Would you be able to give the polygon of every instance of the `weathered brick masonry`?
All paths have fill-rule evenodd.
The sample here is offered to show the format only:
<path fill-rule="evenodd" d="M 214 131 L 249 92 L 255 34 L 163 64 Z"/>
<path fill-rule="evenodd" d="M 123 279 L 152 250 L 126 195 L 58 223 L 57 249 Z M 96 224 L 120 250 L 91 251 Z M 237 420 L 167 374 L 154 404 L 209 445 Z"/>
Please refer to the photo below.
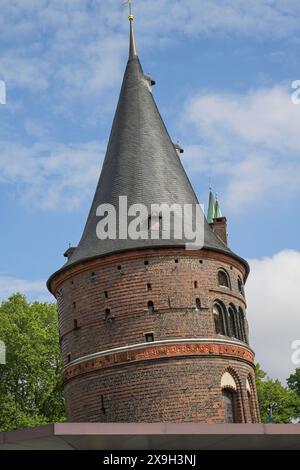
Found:
<path fill-rule="evenodd" d="M 245 309 L 245 299 L 238 289 L 238 277 L 245 278 L 245 267 L 235 259 L 227 255 L 205 250 L 194 252 L 177 249 L 158 249 L 154 250 L 138 250 L 102 258 L 78 265 L 61 274 L 52 282 L 58 297 L 61 346 L 65 371 L 64 375 L 66 399 L 69 419 L 73 421 L 153 421 L 179 421 L 224 422 L 221 388 L 221 377 L 227 369 L 236 377 L 239 385 L 239 422 L 252 422 L 247 397 L 246 380 L 249 375 L 254 383 L 253 366 L 253 355 L 247 344 L 231 338 L 232 345 L 225 344 L 231 339 L 223 335 L 216 335 L 212 307 L 216 300 L 221 300 L 227 307 L 231 304 Z M 219 286 L 217 274 L 220 268 L 225 268 L 230 275 L 232 289 Z M 140 345 L 136 351 L 140 351 L 143 345 L 146 350 L 157 349 L 148 359 L 142 356 L 135 358 L 128 346 Z M 104 351 L 101 364 L 95 364 L 97 356 L 88 361 L 87 357 Z M 154 343 L 145 343 L 145 333 L 153 333 Z M 148 309 L 148 301 L 153 301 L 154 311 Z M 224 346 L 221 351 L 218 343 L 213 347 L 215 338 Z M 174 350 L 169 353 L 164 344 L 165 341 Z M 255 398 L 255 421 L 259 420 Z M 200 299 L 201 309 L 196 308 L 196 299 Z M 192 347 L 191 351 L 184 350 L 183 345 Z M 123 348 L 121 352 L 109 350 Z"/>

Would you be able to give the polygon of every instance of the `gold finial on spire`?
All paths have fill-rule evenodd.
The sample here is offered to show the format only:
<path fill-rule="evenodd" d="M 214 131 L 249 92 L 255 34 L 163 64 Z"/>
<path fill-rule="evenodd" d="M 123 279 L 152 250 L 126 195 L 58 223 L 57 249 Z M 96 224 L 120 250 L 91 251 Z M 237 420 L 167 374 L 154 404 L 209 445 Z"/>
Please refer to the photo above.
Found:
<path fill-rule="evenodd" d="M 134 35 L 133 28 L 133 23 L 134 17 L 132 13 L 132 0 L 127 0 L 123 3 L 126 5 L 128 5 L 129 11 L 128 20 L 129 18 L 130 24 L 130 37 L 129 56 L 131 58 L 137 56 L 137 52 L 136 48 Z"/>
<path fill-rule="evenodd" d="M 132 0 L 125 0 L 124 5 L 128 5 L 129 11 L 128 19 L 131 21 L 133 21 L 134 17 L 132 14 Z"/>

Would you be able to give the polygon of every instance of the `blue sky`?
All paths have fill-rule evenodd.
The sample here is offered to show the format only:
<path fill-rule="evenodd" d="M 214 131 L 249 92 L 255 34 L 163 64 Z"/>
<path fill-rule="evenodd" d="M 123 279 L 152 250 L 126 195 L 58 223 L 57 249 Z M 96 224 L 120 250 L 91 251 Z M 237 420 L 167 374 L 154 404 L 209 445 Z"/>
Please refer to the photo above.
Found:
<path fill-rule="evenodd" d="M 295 367 L 291 362 L 291 342 L 300 338 L 300 327 L 297 291 L 300 268 L 299 216 L 298 212 L 300 185 L 300 107 L 291 102 L 291 82 L 300 78 L 299 56 L 300 34 L 300 3 L 294 0 L 216 1 L 136 0 L 134 7 L 137 48 L 144 70 L 156 80 L 154 95 L 172 138 L 179 141 L 185 150 L 183 162 L 201 202 L 207 204 L 209 176 L 215 191 L 219 193 L 223 213 L 228 217 L 231 249 L 249 260 L 253 269 L 248 284 L 248 313 L 253 345 L 258 352 L 258 358 L 271 375 L 283 377 Z M 0 106 L 0 192 L 1 230 L 0 299 L 17 290 L 24 292 L 32 299 L 46 299 L 45 279 L 65 262 L 62 255 L 69 243 L 76 244 L 82 231 L 100 171 L 128 53 L 128 25 L 126 8 L 118 0 L 0 0 L 0 78 L 6 82 L 8 103 Z M 270 322 L 273 328 L 268 342 L 266 337 Z"/>

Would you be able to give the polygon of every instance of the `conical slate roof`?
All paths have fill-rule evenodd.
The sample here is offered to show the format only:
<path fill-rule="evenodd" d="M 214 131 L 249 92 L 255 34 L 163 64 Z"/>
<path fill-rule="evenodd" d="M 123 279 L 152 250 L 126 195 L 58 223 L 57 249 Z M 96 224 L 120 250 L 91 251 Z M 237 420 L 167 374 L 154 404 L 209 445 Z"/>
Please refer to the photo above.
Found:
<path fill-rule="evenodd" d="M 150 79 L 144 75 L 135 47 L 132 26 L 131 22 L 131 34 L 129 58 L 125 72 L 105 158 L 95 194 L 81 240 L 69 258 L 63 269 L 81 261 L 126 250 L 141 248 L 164 246 L 184 246 L 185 240 L 150 240 L 112 239 L 99 240 L 95 230 L 100 217 L 96 215 L 97 207 L 102 204 L 111 204 L 118 208 L 119 196 L 127 196 L 129 205 L 141 203 L 149 208 L 152 203 L 181 204 L 198 204 L 197 198 L 166 128 L 153 98 Z M 214 250 L 232 253 L 230 249 L 216 236 L 205 219 L 205 229 L 204 246 Z"/>

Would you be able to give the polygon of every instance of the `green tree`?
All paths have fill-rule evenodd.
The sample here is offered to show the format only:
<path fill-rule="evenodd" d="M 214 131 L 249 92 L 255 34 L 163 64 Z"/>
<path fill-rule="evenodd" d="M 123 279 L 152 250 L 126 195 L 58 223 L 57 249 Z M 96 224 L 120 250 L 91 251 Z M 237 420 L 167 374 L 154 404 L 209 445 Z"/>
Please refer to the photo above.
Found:
<path fill-rule="evenodd" d="M 23 295 L 15 294 L 0 305 L 0 339 L 6 344 L 6 365 L 0 365 L 0 432 L 24 427 L 28 427 L 46 423 L 65 420 L 65 414 L 61 376 L 61 366 L 58 335 L 57 310 L 54 304 L 37 302 L 29 303 Z"/>
<path fill-rule="evenodd" d="M 267 375 L 261 368 L 258 363 L 256 366 L 256 381 L 258 397 L 260 407 L 261 419 L 263 423 L 267 423 L 269 420 L 269 409 L 271 404 L 274 404 L 273 409 L 273 423 L 290 423 L 292 419 L 296 419 L 300 417 L 300 398 L 295 391 L 283 386 L 278 379 L 274 380 L 270 379 Z"/>
<path fill-rule="evenodd" d="M 300 397 L 300 368 L 297 368 L 294 374 L 291 374 L 287 380 L 288 387 L 293 391 Z"/>

